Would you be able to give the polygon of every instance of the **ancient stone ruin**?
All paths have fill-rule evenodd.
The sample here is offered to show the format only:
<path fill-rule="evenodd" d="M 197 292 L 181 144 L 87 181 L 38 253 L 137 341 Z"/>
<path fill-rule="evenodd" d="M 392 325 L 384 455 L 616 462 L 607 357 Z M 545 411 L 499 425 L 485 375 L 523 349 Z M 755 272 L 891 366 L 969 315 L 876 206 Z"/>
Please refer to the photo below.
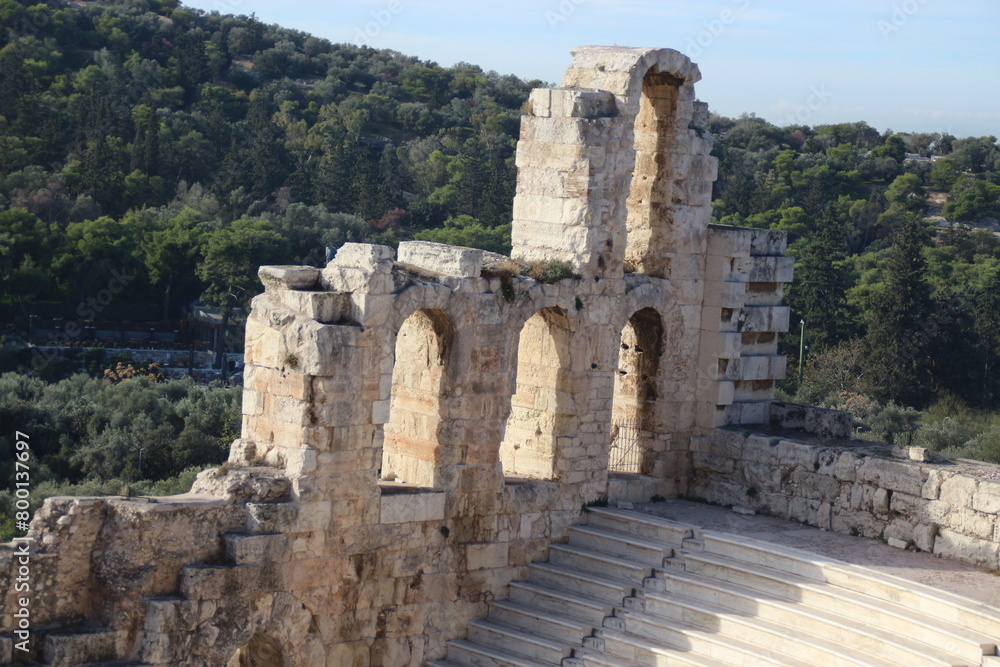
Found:
<path fill-rule="evenodd" d="M 781 291 L 793 275 L 783 233 L 709 225 L 716 164 L 704 126 L 708 108 L 694 97 L 700 70 L 687 57 L 671 49 L 578 48 L 560 87 L 534 90 L 521 129 L 511 257 L 423 242 L 402 242 L 397 252 L 382 246 L 347 243 L 326 267 L 261 267 L 264 293 L 255 299 L 247 327 L 243 433 L 225 467 L 202 474 L 191 494 L 167 498 L 62 498 L 49 500 L 31 525 L 32 626 L 37 632 L 32 658 L 62 665 L 124 657 L 145 665 L 413 665 L 444 656 L 447 641 L 463 636 L 469 622 L 567 534 L 586 504 L 618 504 L 693 493 L 722 503 L 735 501 L 847 531 L 865 514 L 864 535 L 895 520 L 872 501 L 888 503 L 894 480 L 904 478 L 914 505 L 937 500 L 922 493 L 930 473 L 919 464 L 865 477 L 866 462 L 818 459 L 818 445 L 778 448 L 780 437 L 747 442 L 751 425 L 794 424 L 821 436 L 848 436 L 852 425 L 841 414 L 773 403 L 774 384 L 786 370 L 776 339 L 789 325 Z M 746 499 L 741 460 L 753 447 L 763 447 L 771 471 L 805 459 L 792 488 L 783 472 L 756 483 L 756 499 Z M 4 631 L 15 631 L 17 547 L 3 551 Z M 17 659 L 10 633 L 0 641 L 0 659 Z M 843 499 L 841 487 L 864 486 L 855 505 Z M 807 474 L 831 480 L 814 498 Z"/>

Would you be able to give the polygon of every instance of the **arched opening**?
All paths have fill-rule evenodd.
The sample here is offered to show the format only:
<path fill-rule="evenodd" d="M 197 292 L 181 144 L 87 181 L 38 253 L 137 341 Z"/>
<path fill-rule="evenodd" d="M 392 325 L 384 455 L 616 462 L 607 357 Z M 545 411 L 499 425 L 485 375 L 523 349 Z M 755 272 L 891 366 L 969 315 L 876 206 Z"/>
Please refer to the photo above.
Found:
<path fill-rule="evenodd" d="M 268 637 L 259 634 L 253 636 L 246 645 L 237 650 L 226 663 L 226 667 L 285 667 L 286 663 L 282 649 L 276 641 Z"/>
<path fill-rule="evenodd" d="M 611 443 L 609 455 L 609 472 L 654 475 L 656 461 L 661 453 L 656 445 L 654 431 L 655 409 L 658 398 L 658 380 L 663 343 L 664 328 L 660 315 L 649 307 L 634 313 L 622 331 L 612 410 Z"/>
<path fill-rule="evenodd" d="M 665 277 L 669 259 L 663 254 L 672 250 L 668 234 L 672 221 L 672 190 L 673 182 L 672 165 L 676 118 L 680 87 L 685 81 L 668 73 L 650 71 L 644 76 L 639 108 L 634 127 L 635 164 L 628 198 L 626 225 L 627 236 L 624 263 L 625 271 Z"/>
<path fill-rule="evenodd" d="M 382 480 L 432 488 L 436 486 L 437 457 L 440 446 L 439 437 L 446 366 L 454 333 L 451 324 L 442 312 L 434 310 L 418 310 L 408 317 L 400 328 L 397 336 L 391 386 L 389 421 L 385 426 L 380 476 Z"/>
<path fill-rule="evenodd" d="M 571 328 L 564 310 L 556 308 L 545 308 L 536 313 L 524 324 L 519 337 L 516 388 L 511 400 L 511 408 L 500 449 L 500 459 L 506 478 L 553 479 L 557 438 L 574 434 L 577 426 L 569 384 Z"/>

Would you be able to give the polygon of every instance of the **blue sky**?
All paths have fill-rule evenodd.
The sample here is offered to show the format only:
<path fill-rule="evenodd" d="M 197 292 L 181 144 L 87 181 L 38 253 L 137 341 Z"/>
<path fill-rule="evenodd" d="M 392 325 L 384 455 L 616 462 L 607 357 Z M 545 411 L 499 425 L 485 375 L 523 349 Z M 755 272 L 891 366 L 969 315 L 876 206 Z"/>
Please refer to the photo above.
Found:
<path fill-rule="evenodd" d="M 699 64 L 704 78 L 697 86 L 698 96 L 716 112 L 733 117 L 749 111 L 781 125 L 797 121 L 812 124 L 865 120 L 880 130 L 946 132 L 961 136 L 1000 135 L 1000 4 L 992 0 L 795 0 L 709 0 L 701 2 L 666 0 L 483 0 L 477 3 L 452 0 L 356 0 L 326 4 L 303 0 L 190 0 L 185 5 L 222 13 L 255 14 L 263 21 L 305 31 L 338 42 L 364 43 L 377 48 L 389 48 L 448 66 L 463 61 L 503 73 L 557 83 L 570 61 L 570 49 L 585 44 L 668 47 L 683 51 Z"/>

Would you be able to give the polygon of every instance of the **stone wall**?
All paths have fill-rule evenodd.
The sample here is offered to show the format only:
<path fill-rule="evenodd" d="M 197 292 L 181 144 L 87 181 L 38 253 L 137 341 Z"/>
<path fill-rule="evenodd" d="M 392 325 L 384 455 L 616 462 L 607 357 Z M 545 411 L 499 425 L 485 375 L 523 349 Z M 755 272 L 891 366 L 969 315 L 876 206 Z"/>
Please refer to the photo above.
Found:
<path fill-rule="evenodd" d="M 881 537 L 900 547 L 912 545 L 925 551 L 993 568 L 1000 568 L 1000 523 L 996 520 L 1000 504 L 1000 479 L 981 476 L 973 467 L 964 473 L 955 466 L 894 459 L 872 453 L 873 442 L 852 445 L 798 442 L 791 438 L 758 434 L 745 429 L 717 429 L 707 437 L 698 439 L 693 455 L 694 474 L 687 495 L 721 505 L 732 505 L 834 531 L 868 537 Z M 987 469 L 995 473 L 995 467 L 979 466 L 979 473 Z"/>

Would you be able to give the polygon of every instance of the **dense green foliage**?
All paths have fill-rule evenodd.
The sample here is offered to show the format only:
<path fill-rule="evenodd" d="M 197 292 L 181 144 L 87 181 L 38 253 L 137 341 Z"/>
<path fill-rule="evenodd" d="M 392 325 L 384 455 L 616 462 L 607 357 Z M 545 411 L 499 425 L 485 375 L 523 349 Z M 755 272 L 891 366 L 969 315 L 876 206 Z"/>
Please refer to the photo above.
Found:
<path fill-rule="evenodd" d="M 0 0 L 0 230 L 1 291 L 10 301 L 58 300 L 72 306 L 105 287 L 113 269 L 136 277 L 121 298 L 126 302 L 162 301 L 165 312 L 204 292 L 210 301 L 226 307 L 242 302 L 256 289 L 251 268 L 262 263 L 322 263 L 325 247 L 363 239 L 390 243 L 414 235 L 503 251 L 508 245 L 515 172 L 513 158 L 521 108 L 531 88 L 539 84 L 461 64 L 448 68 L 393 52 L 333 43 L 299 32 L 262 24 L 253 17 L 209 14 L 179 6 L 176 0 L 109 0 L 78 6 L 22 0 Z"/>
<path fill-rule="evenodd" d="M 1000 360 L 1000 240 L 992 231 L 1000 204 L 1000 150 L 994 137 L 959 139 L 946 135 L 880 133 L 864 123 L 779 128 L 751 115 L 736 120 L 714 117 L 711 122 L 721 169 L 714 204 L 718 223 L 787 230 L 791 254 L 798 258 L 794 282 L 785 293 L 795 323 L 805 319 L 809 362 L 802 388 L 789 381 L 785 387 L 804 401 L 837 403 L 839 394 L 858 394 L 884 405 L 891 401 L 921 408 L 948 394 L 978 409 L 1000 407 L 1000 376 L 995 371 Z M 947 199 L 937 223 L 927 218 L 933 191 Z M 798 326 L 784 341 L 785 351 L 797 362 Z"/>
<path fill-rule="evenodd" d="M 148 377 L 135 377 L 118 382 L 79 374 L 53 384 L 14 373 L 0 374 L 0 456 L 5 463 L 0 484 L 0 516 L 9 510 L 14 481 L 14 445 L 16 432 L 26 433 L 32 450 L 29 465 L 33 504 L 38 505 L 45 497 L 59 493 L 119 493 L 127 483 L 137 492 L 180 492 L 193 481 L 193 471 L 222 462 L 239 431 L 241 388 L 201 387 L 189 380 L 157 382 Z"/>
<path fill-rule="evenodd" d="M 515 178 L 514 151 L 521 108 L 531 88 L 540 84 L 462 64 L 446 68 L 392 51 L 338 44 L 242 16 L 208 14 L 182 7 L 174 0 L 106 0 L 81 6 L 23 0 L 0 0 L 0 295 L 27 315 L 37 302 L 61 303 L 85 319 L 99 312 L 88 300 L 119 276 L 122 303 L 160 303 L 165 320 L 198 295 L 229 313 L 259 290 L 255 267 L 267 263 L 323 264 L 325 247 L 358 240 L 390 243 L 412 237 L 508 253 Z M 714 202 L 716 223 L 787 230 L 798 267 L 786 294 L 794 322 L 807 321 L 808 364 L 802 387 L 790 380 L 784 388 L 798 400 L 851 409 L 875 438 L 1000 461 L 1000 423 L 989 413 L 1000 405 L 1000 245 L 985 220 L 1000 217 L 1000 150 L 994 137 L 960 139 L 947 135 L 882 133 L 864 123 L 779 128 L 753 116 L 710 119 L 721 167 Z M 79 375 L 53 382 L 7 374 L 0 377 L 0 455 L 9 462 L 15 429 L 32 434 L 34 503 L 53 493 L 167 493 L 186 489 L 198 469 L 221 461 L 238 427 L 239 391 L 139 378 L 116 382 Z M 524 269 L 549 283 L 572 275 L 569 265 L 550 263 Z M 946 225 L 935 226 L 926 219 L 932 190 Z M 783 350 L 797 362 L 797 325 Z M 10 491 L 0 491 L 0 515 L 10 510 Z M 97 359 L 70 360 L 100 374 Z"/>

